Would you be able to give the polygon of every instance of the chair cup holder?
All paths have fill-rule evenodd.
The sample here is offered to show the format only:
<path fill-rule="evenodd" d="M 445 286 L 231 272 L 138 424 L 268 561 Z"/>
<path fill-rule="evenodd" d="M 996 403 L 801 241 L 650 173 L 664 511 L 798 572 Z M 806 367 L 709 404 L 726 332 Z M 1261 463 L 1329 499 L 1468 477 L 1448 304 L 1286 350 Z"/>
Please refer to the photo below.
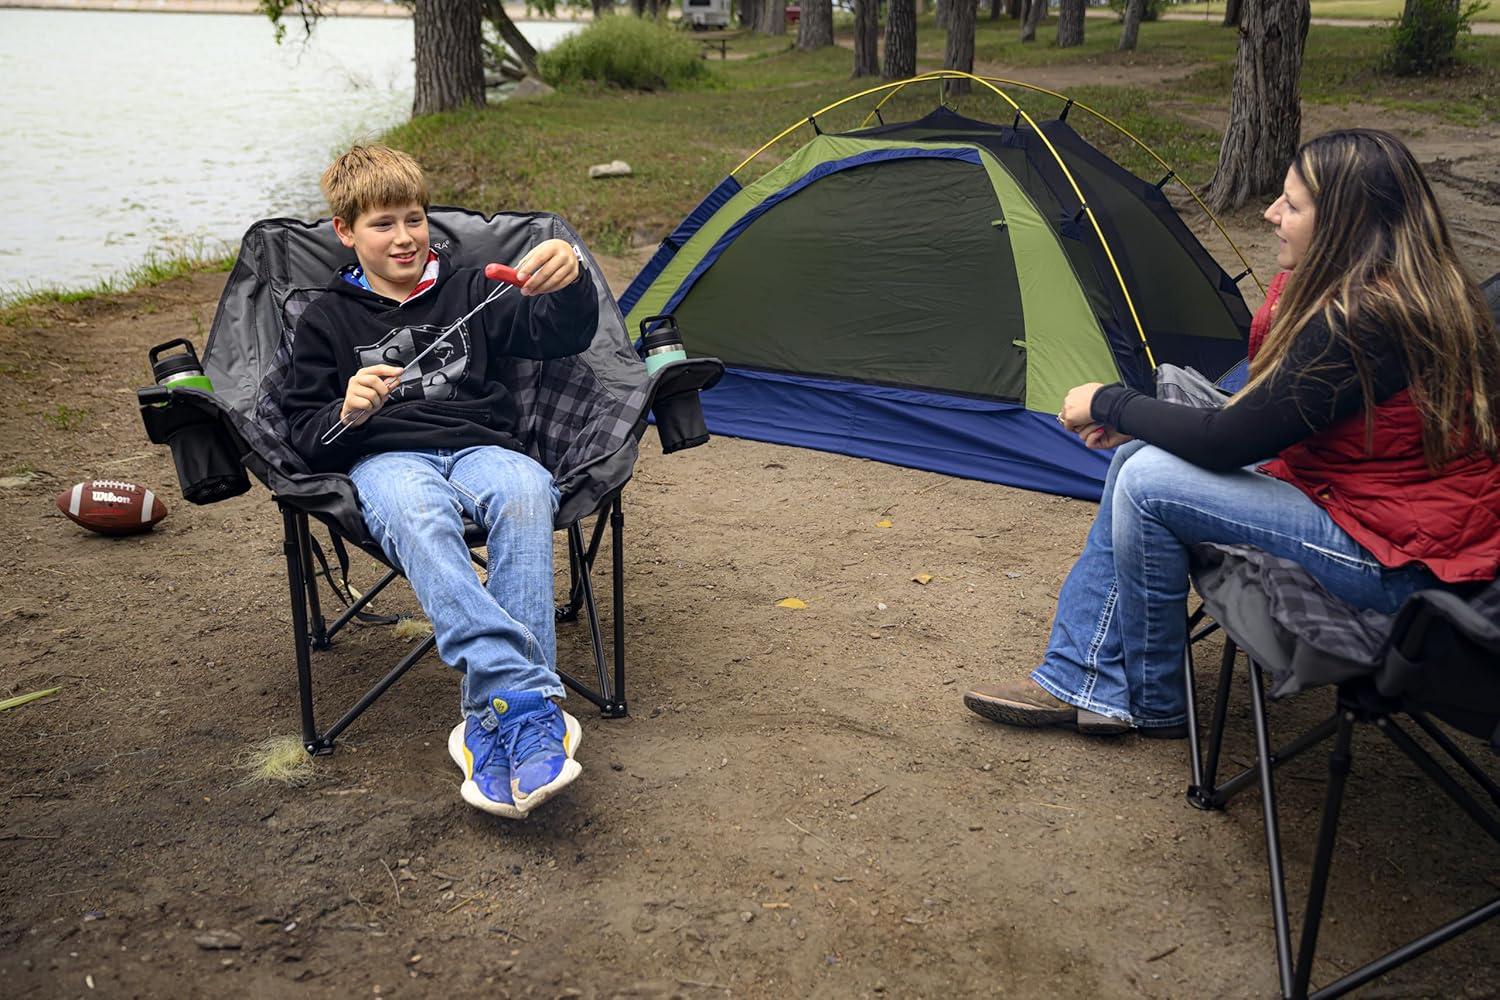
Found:
<path fill-rule="evenodd" d="M 250 489 L 250 481 L 239 450 L 212 401 L 201 393 L 152 386 L 137 391 L 140 410 L 148 437 L 154 443 L 168 445 L 172 452 L 183 498 L 193 504 L 210 504 L 242 494 Z"/>
<path fill-rule="evenodd" d="M 651 410 L 663 453 L 667 454 L 704 444 L 710 439 L 699 396 L 700 392 L 717 384 L 723 373 L 723 364 L 716 359 L 693 359 L 671 363 L 657 373 L 651 406 Z"/>

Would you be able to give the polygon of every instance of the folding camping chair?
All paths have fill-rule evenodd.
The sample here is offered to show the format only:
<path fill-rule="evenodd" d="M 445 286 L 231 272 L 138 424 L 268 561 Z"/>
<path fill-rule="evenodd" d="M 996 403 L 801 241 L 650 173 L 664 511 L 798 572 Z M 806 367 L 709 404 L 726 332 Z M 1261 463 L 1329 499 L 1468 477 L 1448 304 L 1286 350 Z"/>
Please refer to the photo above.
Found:
<path fill-rule="evenodd" d="M 1310 994 L 1310 981 L 1346 780 L 1352 765 L 1351 735 L 1356 722 L 1374 724 L 1500 845 L 1500 787 L 1432 719 L 1488 740 L 1491 750 L 1500 755 L 1500 580 L 1465 599 L 1447 591 L 1423 591 L 1412 596 L 1394 617 L 1357 611 L 1327 594 L 1300 566 L 1248 546 L 1196 546 L 1194 579 L 1207 611 L 1224 631 L 1225 644 L 1204 759 L 1198 733 L 1192 656 L 1187 657 L 1188 730 L 1192 777 L 1187 800 L 1201 809 L 1220 809 L 1242 789 L 1258 783 L 1261 793 L 1281 994 L 1287 998 L 1340 996 L 1500 914 L 1500 895 Z M 1274 780 L 1275 768 L 1333 736 L 1329 778 L 1297 953 L 1292 952 Z M 1282 697 L 1313 686 L 1336 686 L 1334 714 L 1306 734 L 1272 751 L 1262 683 L 1269 671 L 1272 697 Z M 1221 783 L 1217 775 L 1237 648 L 1249 658 L 1249 689 L 1256 748 L 1255 764 Z M 1405 714 L 1493 801 L 1494 809 L 1483 807 L 1462 783 L 1397 722 Z"/>
<path fill-rule="evenodd" d="M 304 747 L 311 754 L 330 753 L 339 734 L 436 644 L 430 636 L 393 667 L 330 727 L 319 732 L 314 713 L 310 652 L 327 649 L 342 628 L 354 620 L 389 622 L 365 611 L 371 600 L 400 575 L 366 531 L 353 482 L 345 475 L 313 474 L 290 446 L 280 400 L 298 318 L 351 255 L 338 241 L 330 223 L 274 219 L 257 223 L 247 231 L 219 304 L 202 361 L 214 393 L 159 385 L 138 390 L 141 413 L 152 442 L 171 444 L 185 498 L 197 503 L 215 502 L 248 490 L 247 469 L 270 489 L 282 516 Z M 696 393 L 715 384 L 724 370 L 716 358 L 677 361 L 648 376 L 607 286 L 598 278 L 599 325 L 591 347 L 577 356 L 547 361 L 509 359 L 502 377 L 519 405 L 525 449 L 552 473 L 562 495 L 554 525 L 568 537 L 570 587 L 556 614 L 564 622 L 586 613 L 597 687 L 560 670 L 564 683 L 612 717 L 627 715 L 624 668 L 623 488 L 631 476 L 648 415 L 655 413 L 664 453 L 707 441 Z M 504 213 L 488 218 L 460 209 L 434 208 L 429 217 L 433 245 L 460 266 L 516 261 L 545 238 L 582 244 L 563 220 L 545 213 Z M 607 525 L 611 533 L 612 673 L 607 662 L 591 575 Z M 349 589 L 347 541 L 386 567 L 378 582 L 360 594 Z M 326 621 L 319 598 L 319 578 L 348 606 L 332 622 Z M 310 517 L 326 526 L 340 571 L 337 579 L 311 530 Z M 483 530 L 466 523 L 466 538 L 476 565 L 485 566 Z M 587 538 L 583 521 L 592 514 L 596 519 Z"/>

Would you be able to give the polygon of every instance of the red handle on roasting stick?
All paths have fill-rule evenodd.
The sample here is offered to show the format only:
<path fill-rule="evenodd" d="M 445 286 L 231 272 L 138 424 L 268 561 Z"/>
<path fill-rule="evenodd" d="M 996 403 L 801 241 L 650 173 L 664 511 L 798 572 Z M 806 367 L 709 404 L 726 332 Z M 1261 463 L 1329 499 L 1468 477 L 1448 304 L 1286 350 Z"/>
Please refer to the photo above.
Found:
<path fill-rule="evenodd" d="M 443 330 L 435 340 L 402 367 L 403 374 L 444 341 L 467 320 L 483 308 L 509 291 L 511 287 L 522 287 L 531 278 L 522 279 L 514 268 L 498 263 L 489 263 L 484 268 L 485 278 L 502 283 L 494 291 L 467 313 Z M 327 432 L 321 440 L 324 445 L 332 444 L 347 428 L 360 424 L 373 413 L 369 410 L 361 410 L 344 417 Z M 388 391 L 397 387 L 403 375 L 387 377 L 385 384 Z"/>

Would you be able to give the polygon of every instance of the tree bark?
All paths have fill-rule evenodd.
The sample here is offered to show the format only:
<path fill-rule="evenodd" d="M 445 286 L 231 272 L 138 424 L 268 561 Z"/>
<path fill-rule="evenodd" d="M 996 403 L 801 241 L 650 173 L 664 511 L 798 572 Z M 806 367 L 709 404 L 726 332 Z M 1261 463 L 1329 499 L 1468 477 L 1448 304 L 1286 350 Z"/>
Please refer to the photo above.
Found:
<path fill-rule="evenodd" d="M 757 13 L 756 33 L 775 36 L 786 34 L 785 6 L 784 0 L 761 0 Z"/>
<path fill-rule="evenodd" d="M 1002 10 L 1002 0 L 989 0 L 988 20 L 999 20 Z"/>
<path fill-rule="evenodd" d="M 935 26 L 940 30 L 944 31 L 948 30 L 950 21 L 950 10 L 953 0 L 936 0 L 935 11 Z"/>
<path fill-rule="evenodd" d="M 1006 0 L 1006 15 L 1013 20 L 1020 20 L 1024 17 L 1025 11 L 1025 5 L 1024 0 Z"/>
<path fill-rule="evenodd" d="M 540 76 L 536 61 L 536 49 L 509 18 L 500 0 L 482 0 L 484 17 L 493 25 L 498 35 L 520 62 L 527 74 L 536 77 Z"/>
<path fill-rule="evenodd" d="M 810 50 L 831 46 L 833 42 L 832 13 L 832 0 L 801 0 L 796 45 L 798 50 Z"/>
<path fill-rule="evenodd" d="M 1145 0 L 1127 0 L 1124 13 L 1121 37 L 1118 47 L 1118 51 L 1133 51 L 1137 48 L 1138 31 L 1145 5 Z"/>
<path fill-rule="evenodd" d="M 1308 0 L 1259 0 L 1246 6 L 1235 65 L 1228 124 L 1223 138 L 1216 172 L 1206 190 L 1206 202 L 1216 211 L 1241 207 L 1250 197 L 1278 191 L 1297 148 L 1300 136 L 1300 72 L 1310 13 Z"/>
<path fill-rule="evenodd" d="M 1224 27 L 1239 27 L 1242 18 L 1243 8 L 1243 0 L 1226 0 L 1225 15 L 1222 23 Z"/>
<path fill-rule="evenodd" d="M 591 6 L 592 14 L 595 19 L 611 14 L 613 11 L 613 5 L 611 0 L 591 0 Z"/>
<path fill-rule="evenodd" d="M 879 21 L 879 0 L 854 0 L 854 69 L 853 74 L 855 78 L 878 75 L 880 71 L 878 47 Z"/>
<path fill-rule="evenodd" d="M 753 29 L 758 22 L 760 6 L 763 0 L 739 0 L 738 8 L 741 27 Z"/>
<path fill-rule="evenodd" d="M 884 61 L 882 76 L 887 80 L 901 79 L 915 75 L 916 63 L 916 45 L 915 0 L 889 0 L 887 7 L 887 27 L 886 31 Z"/>
<path fill-rule="evenodd" d="M 1020 32 L 1020 42 L 1035 42 L 1037 29 L 1047 10 L 1048 0 L 1027 0 L 1027 8 Z"/>
<path fill-rule="evenodd" d="M 479 3 L 475 0 L 423 0 L 415 5 L 413 24 L 414 36 L 415 88 L 412 115 L 417 116 L 469 106 L 483 106 L 485 98 L 482 50 L 483 41 Z"/>
<path fill-rule="evenodd" d="M 944 67 L 973 73 L 977 8 L 977 0 L 949 0 L 949 25 L 945 47 Z M 947 80 L 947 93 L 954 95 L 962 95 L 970 93 L 972 89 L 971 81 L 964 79 Z"/>
<path fill-rule="evenodd" d="M 1062 48 L 1080 46 L 1084 41 L 1084 20 L 1085 0 L 1059 0 L 1059 9 L 1056 40 L 1057 47 Z"/>

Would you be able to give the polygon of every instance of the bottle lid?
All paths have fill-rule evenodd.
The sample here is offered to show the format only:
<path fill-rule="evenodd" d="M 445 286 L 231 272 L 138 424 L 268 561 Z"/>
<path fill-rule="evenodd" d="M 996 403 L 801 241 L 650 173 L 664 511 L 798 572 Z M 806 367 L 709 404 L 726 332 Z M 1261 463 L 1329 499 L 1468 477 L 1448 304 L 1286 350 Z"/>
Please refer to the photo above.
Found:
<path fill-rule="evenodd" d="M 157 359 L 153 366 L 153 374 L 158 384 L 172 376 L 186 373 L 201 374 L 202 370 L 199 360 L 193 353 L 183 353 Z"/>
<path fill-rule="evenodd" d="M 680 335 L 675 325 L 663 325 L 644 335 L 642 339 L 642 347 L 646 352 L 669 347 L 682 347 Z"/>

